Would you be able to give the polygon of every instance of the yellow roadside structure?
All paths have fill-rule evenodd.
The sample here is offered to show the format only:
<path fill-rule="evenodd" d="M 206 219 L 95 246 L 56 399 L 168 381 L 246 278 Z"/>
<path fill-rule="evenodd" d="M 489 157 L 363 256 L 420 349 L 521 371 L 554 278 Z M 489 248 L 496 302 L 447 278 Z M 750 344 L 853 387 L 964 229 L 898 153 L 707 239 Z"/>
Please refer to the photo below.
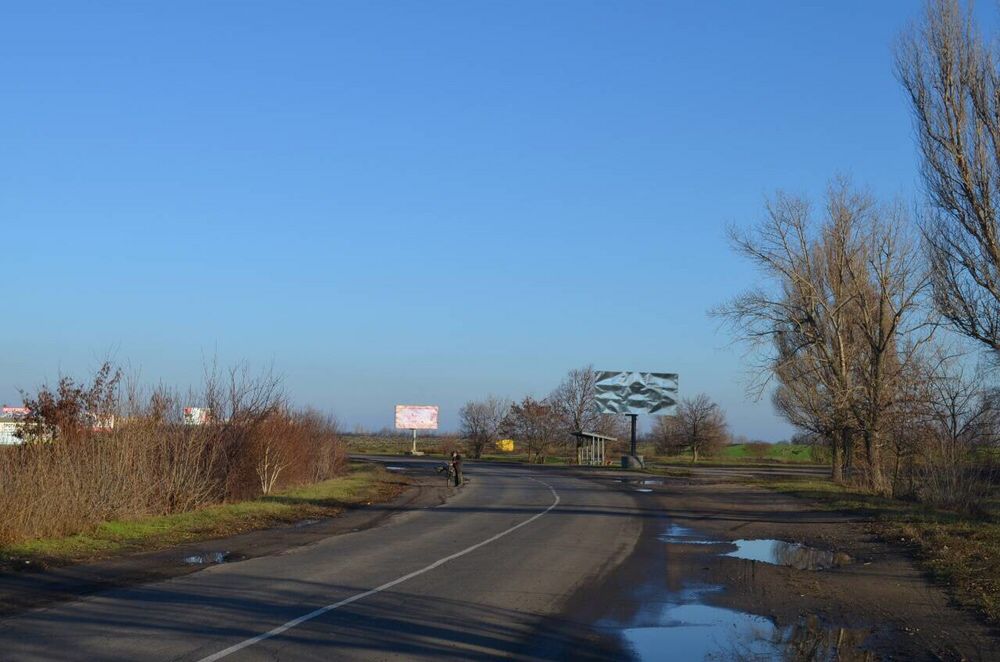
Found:
<path fill-rule="evenodd" d="M 515 444 L 514 440 L 510 439 L 501 439 L 496 442 L 496 446 L 497 450 L 504 452 L 513 452 L 515 448 Z"/>

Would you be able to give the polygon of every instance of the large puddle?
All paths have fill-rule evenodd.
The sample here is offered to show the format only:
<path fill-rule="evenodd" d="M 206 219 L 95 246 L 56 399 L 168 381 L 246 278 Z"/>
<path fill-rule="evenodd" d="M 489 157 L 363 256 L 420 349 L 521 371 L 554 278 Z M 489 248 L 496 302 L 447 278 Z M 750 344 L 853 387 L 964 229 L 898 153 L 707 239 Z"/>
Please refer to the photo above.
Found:
<path fill-rule="evenodd" d="M 870 662 L 878 658 L 863 646 L 873 633 L 869 628 L 848 628 L 823 622 L 815 616 L 807 616 L 792 624 L 779 626 L 767 617 L 713 605 L 711 598 L 725 590 L 719 585 L 690 585 L 681 591 L 671 592 L 656 580 L 640 588 L 636 595 L 642 602 L 640 609 L 627 623 L 603 622 L 602 626 L 618 632 L 637 660 L 779 660 L 821 662 Z M 807 570 L 820 570 L 851 562 L 849 556 L 778 540 L 739 540 L 731 542 L 715 540 L 693 529 L 672 523 L 657 539 L 671 545 L 714 545 L 720 547 L 718 554 Z"/>
<path fill-rule="evenodd" d="M 871 634 L 870 630 L 830 626 L 811 616 L 791 626 L 779 627 L 766 617 L 705 604 L 705 598 L 722 590 L 719 586 L 700 586 L 687 589 L 660 602 L 647 601 L 629 626 L 617 629 L 635 658 L 643 661 L 666 660 L 779 660 L 821 662 L 868 662 L 877 659 L 872 652 L 863 649 L 863 645 Z"/>
<path fill-rule="evenodd" d="M 852 559 L 848 555 L 814 548 L 799 544 L 778 540 L 736 540 L 731 543 L 738 548 L 724 555 L 728 556 L 777 565 L 787 566 L 802 570 L 821 570 L 836 567 L 850 563 Z"/>
<path fill-rule="evenodd" d="M 670 544 L 721 545 L 737 548 L 721 555 L 731 557 L 806 570 L 815 571 L 838 567 L 852 562 L 852 558 L 847 554 L 819 549 L 796 543 L 773 539 L 741 539 L 730 542 L 710 539 L 693 530 L 673 523 L 657 538 L 661 541 Z"/>

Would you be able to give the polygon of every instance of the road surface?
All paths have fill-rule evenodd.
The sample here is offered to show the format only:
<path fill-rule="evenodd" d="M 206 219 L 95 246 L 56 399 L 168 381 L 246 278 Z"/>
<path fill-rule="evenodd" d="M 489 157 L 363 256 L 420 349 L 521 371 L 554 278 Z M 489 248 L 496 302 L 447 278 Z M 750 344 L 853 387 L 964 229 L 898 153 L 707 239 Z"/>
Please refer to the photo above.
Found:
<path fill-rule="evenodd" d="M 577 646 L 575 637 L 587 628 L 564 617 L 570 602 L 612 600 L 615 596 L 589 595 L 587 588 L 630 553 L 644 528 L 633 492 L 562 473 L 499 465 L 468 465 L 469 483 L 443 505 L 400 513 L 377 528 L 337 536 L 281 554 L 216 566 L 165 582 L 117 590 L 0 620 L 0 658 L 6 661 L 59 660 L 169 660 L 492 659 L 498 657 L 565 657 Z M 416 471 L 419 461 L 394 459 L 391 464 Z M 581 643 L 576 657 L 601 656 Z"/>

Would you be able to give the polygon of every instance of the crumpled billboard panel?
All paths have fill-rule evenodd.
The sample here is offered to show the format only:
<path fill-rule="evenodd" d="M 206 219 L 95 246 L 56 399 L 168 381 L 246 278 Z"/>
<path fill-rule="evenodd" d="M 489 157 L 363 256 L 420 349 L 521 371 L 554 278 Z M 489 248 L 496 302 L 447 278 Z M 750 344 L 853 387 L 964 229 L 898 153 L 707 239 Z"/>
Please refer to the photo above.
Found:
<path fill-rule="evenodd" d="M 601 413 L 614 414 L 642 414 L 665 413 L 675 406 L 678 387 L 678 375 L 674 373 L 615 371 L 600 371 L 596 373 L 595 394 L 598 409 Z"/>
<path fill-rule="evenodd" d="M 396 405 L 395 410 L 395 427 L 398 429 L 438 429 L 438 418 L 439 410 L 438 406 L 416 405 Z"/>

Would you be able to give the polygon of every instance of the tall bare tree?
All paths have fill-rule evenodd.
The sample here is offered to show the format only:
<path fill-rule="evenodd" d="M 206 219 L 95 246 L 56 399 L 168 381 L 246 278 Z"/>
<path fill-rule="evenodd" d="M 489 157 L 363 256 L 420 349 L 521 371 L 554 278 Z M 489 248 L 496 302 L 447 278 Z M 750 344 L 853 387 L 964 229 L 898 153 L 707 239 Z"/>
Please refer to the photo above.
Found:
<path fill-rule="evenodd" d="M 596 430 L 600 421 L 600 414 L 596 407 L 596 373 L 591 364 L 582 368 L 570 370 L 560 384 L 549 396 L 549 400 L 566 423 L 568 431 Z"/>
<path fill-rule="evenodd" d="M 924 241 L 932 267 L 934 300 L 941 314 L 961 333 L 1000 352 L 1000 234 L 997 217 L 997 205 L 1000 200 L 1000 78 L 993 46 L 985 41 L 976 28 L 970 10 L 962 8 L 957 0 L 930 0 L 921 21 L 902 34 L 896 50 L 896 73 L 910 99 L 922 158 L 922 173 L 930 209 L 922 224 Z"/>
<path fill-rule="evenodd" d="M 927 281 L 916 250 L 905 234 L 906 222 L 898 208 L 879 205 L 868 195 L 855 191 L 844 181 L 835 181 L 828 190 L 824 219 L 817 224 L 806 201 L 781 195 L 768 204 L 765 220 L 754 229 L 731 233 L 735 248 L 760 268 L 768 285 L 748 291 L 714 312 L 730 324 L 739 339 L 748 342 L 758 362 L 755 366 L 758 378 L 751 387 L 759 394 L 776 379 L 775 404 L 779 412 L 800 428 L 826 436 L 831 447 L 834 476 L 841 479 L 843 466 L 852 464 L 854 436 L 863 437 L 868 482 L 878 490 L 886 489 L 881 460 L 886 416 L 897 402 L 898 390 L 905 368 L 929 334 L 920 334 L 927 324 L 918 307 Z"/>
<path fill-rule="evenodd" d="M 843 466 L 852 456 L 853 425 L 850 404 L 856 389 L 857 332 L 855 326 L 858 295 L 851 281 L 863 260 L 859 228 L 873 206 L 868 198 L 851 192 L 844 181 L 834 182 L 828 192 L 825 219 L 817 231 L 808 201 L 780 193 L 766 204 L 766 216 L 759 225 L 748 230 L 731 230 L 731 240 L 737 252 L 749 259 L 765 277 L 767 285 L 749 290 L 713 312 L 728 323 L 739 339 L 747 342 L 752 355 L 757 357 L 750 392 L 758 396 L 776 379 L 779 384 L 774 396 L 777 411 L 798 427 L 824 436 L 831 447 L 834 476 L 840 480 Z"/>

